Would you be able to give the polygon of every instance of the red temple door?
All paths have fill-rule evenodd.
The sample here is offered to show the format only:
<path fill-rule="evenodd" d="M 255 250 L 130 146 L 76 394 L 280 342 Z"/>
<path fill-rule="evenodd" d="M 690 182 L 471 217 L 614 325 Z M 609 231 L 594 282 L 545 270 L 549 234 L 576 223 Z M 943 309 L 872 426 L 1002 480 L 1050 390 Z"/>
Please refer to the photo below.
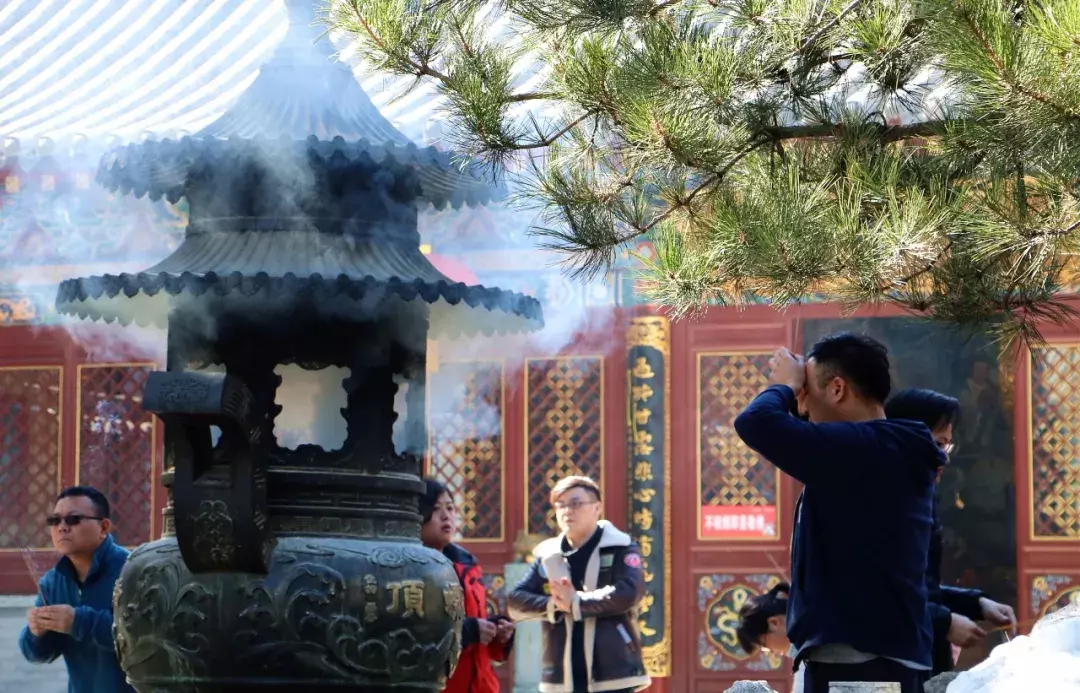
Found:
<path fill-rule="evenodd" d="M 761 653 L 749 657 L 740 647 L 735 636 L 738 609 L 749 597 L 762 593 L 778 581 L 787 580 L 792 511 L 797 494 L 796 483 L 744 446 L 732 428 L 733 419 L 767 384 L 768 358 L 775 347 L 794 343 L 795 320 L 767 308 L 744 311 L 714 309 L 699 321 L 673 321 L 672 451 L 673 477 L 673 538 L 674 612 L 682 616 L 676 620 L 672 689 L 682 691 L 720 691 L 741 679 L 767 680 L 777 691 L 786 692 L 790 684 L 790 662 L 779 654 Z"/>
<path fill-rule="evenodd" d="M 52 327 L 0 326 L 0 480 L 0 525 L 0 594 L 34 594 L 32 572 L 40 575 L 56 562 L 44 520 L 52 509 L 59 489 L 78 482 L 98 487 L 110 500 L 115 537 L 122 545 L 135 546 L 160 535 L 160 511 L 164 498 L 160 490 L 161 439 L 154 419 L 140 407 L 145 376 L 156 367 L 153 359 L 111 351 L 112 363 L 94 363 L 85 347 L 93 342 L 94 330 L 80 335 L 83 342 L 77 343 L 64 329 Z M 96 331 L 107 340 L 114 326 Z M 22 553 L 30 548 L 32 571 Z"/>
<path fill-rule="evenodd" d="M 1018 618 L 1025 633 L 1041 617 L 1066 605 L 1080 601 L 1080 381 L 1076 377 L 1080 364 L 1080 334 L 1075 325 L 1066 327 L 1046 326 L 1043 333 L 1048 343 L 1042 347 L 1023 351 L 1016 364 L 1014 398 L 1016 481 L 1016 528 L 1019 599 Z"/>

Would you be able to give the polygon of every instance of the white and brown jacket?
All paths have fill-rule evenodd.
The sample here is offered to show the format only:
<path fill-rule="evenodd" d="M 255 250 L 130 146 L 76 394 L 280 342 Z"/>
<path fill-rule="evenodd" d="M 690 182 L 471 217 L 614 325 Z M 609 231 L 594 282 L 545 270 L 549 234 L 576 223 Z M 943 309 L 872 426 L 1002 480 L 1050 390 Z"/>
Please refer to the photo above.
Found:
<path fill-rule="evenodd" d="M 529 573 L 509 594 L 509 611 L 514 620 L 545 614 L 542 624 L 543 652 L 542 682 L 538 685 L 540 693 L 572 693 L 571 650 L 573 621 L 584 621 L 585 656 L 590 692 L 619 691 L 627 689 L 642 690 L 652 683 L 644 668 L 636 618 L 637 606 L 647 593 L 640 552 L 629 536 L 606 521 L 601 521 L 602 535 L 596 548 L 588 560 L 582 591 L 574 599 L 571 615 L 556 611 L 550 599 L 550 591 L 543 565 L 543 558 L 562 551 L 563 535 L 542 542 L 533 551 L 535 558 Z"/>

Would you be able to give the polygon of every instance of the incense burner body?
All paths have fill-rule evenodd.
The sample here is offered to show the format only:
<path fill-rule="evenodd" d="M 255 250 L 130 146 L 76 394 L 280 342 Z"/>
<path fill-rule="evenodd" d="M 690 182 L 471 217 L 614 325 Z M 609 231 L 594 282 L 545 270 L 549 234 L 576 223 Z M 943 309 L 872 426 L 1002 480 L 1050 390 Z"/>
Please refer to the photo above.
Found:
<path fill-rule="evenodd" d="M 114 598 L 114 629 L 118 659 L 138 693 L 260 693 L 349 690 L 376 693 L 441 691 L 459 655 L 463 606 L 461 588 L 450 562 L 421 545 L 419 505 L 426 444 L 427 340 L 535 330 L 544 324 L 536 299 L 494 288 L 455 283 L 439 272 L 422 253 L 418 222 L 421 206 L 485 204 L 497 190 L 442 151 L 417 147 L 379 114 L 328 41 L 315 28 L 314 0 L 288 0 L 290 30 L 250 88 L 196 137 L 129 144 L 104 156 L 97 179 L 111 191 L 188 202 L 189 222 L 183 242 L 172 254 L 146 271 L 65 280 L 58 290 L 57 310 L 86 319 L 167 329 L 167 364 L 148 379 L 142 406 L 164 422 L 165 466 L 161 477 L 168 496 L 162 539 L 135 549 L 117 583 Z M 326 388 L 308 400 L 344 394 L 344 406 L 317 419 L 344 418 L 344 440 L 280 442 L 277 429 L 296 422 L 283 419 L 282 367 L 318 376 Z"/>
<path fill-rule="evenodd" d="M 461 589 L 447 559 L 415 542 L 353 538 L 313 533 L 279 538 L 270 556 L 267 575 L 238 573 L 192 574 L 184 564 L 176 539 L 170 536 L 136 549 L 116 587 L 115 626 L 117 652 L 130 680 L 140 693 L 278 691 L 391 691 L 408 681 L 408 690 L 437 690 L 456 661 L 463 610 Z"/>
<path fill-rule="evenodd" d="M 450 561 L 419 543 L 418 496 L 423 490 L 417 408 L 423 400 L 422 341 L 428 310 L 420 304 L 367 320 L 319 318 L 316 307 L 296 298 L 286 316 L 272 310 L 256 318 L 221 304 L 200 301 L 197 317 L 177 308 L 170 319 L 169 370 L 152 373 L 144 394 L 144 407 L 164 421 L 166 470 L 162 477 L 168 492 L 163 538 L 134 550 L 116 586 L 114 609 L 116 647 L 120 662 L 139 693 L 344 690 L 387 691 L 440 691 L 457 660 L 463 614 L 462 590 Z M 330 450 L 311 444 L 291 449 L 279 445 L 273 431 L 283 408 L 273 400 L 283 381 L 275 366 L 298 359 L 311 372 L 334 366 L 349 374 L 344 380 L 346 438 L 340 449 Z M 191 328 L 191 319 L 213 316 L 218 327 L 211 338 Z"/>

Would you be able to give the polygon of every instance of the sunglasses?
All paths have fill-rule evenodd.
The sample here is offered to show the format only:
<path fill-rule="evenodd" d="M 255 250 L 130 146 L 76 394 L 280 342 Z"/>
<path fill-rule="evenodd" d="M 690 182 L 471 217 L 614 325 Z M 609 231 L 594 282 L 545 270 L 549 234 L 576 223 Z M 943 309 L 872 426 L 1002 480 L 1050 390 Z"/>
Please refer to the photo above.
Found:
<path fill-rule="evenodd" d="M 65 516 L 53 515 L 46 517 L 46 524 L 51 527 L 59 526 L 62 523 L 70 527 L 77 526 L 84 520 L 97 520 L 99 521 L 105 518 L 75 514 Z"/>

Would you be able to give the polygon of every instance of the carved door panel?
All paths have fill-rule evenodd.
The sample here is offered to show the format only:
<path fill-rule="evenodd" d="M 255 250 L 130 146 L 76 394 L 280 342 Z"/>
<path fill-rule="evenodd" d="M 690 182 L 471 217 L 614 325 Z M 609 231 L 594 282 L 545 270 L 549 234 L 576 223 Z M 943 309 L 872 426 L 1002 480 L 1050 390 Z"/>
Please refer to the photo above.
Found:
<path fill-rule="evenodd" d="M 154 539 L 154 526 L 165 494 L 157 492 L 159 472 L 154 468 L 159 460 L 157 426 L 154 417 L 141 408 L 142 397 L 147 377 L 157 367 L 152 363 L 80 364 L 76 370 L 78 378 L 77 465 L 75 481 L 98 488 L 110 501 L 114 537 L 121 545 L 134 547 Z"/>
<path fill-rule="evenodd" d="M 34 594 L 35 587 L 20 549 L 34 549 L 32 564 L 39 575 L 56 561 L 43 523 L 61 487 L 81 482 L 99 487 L 111 500 L 118 541 L 135 546 L 160 534 L 160 511 L 166 497 L 160 488 L 160 438 L 157 424 L 140 407 L 144 377 L 155 365 L 147 361 L 119 363 L 91 363 L 91 355 L 63 329 L 49 327 L 1 326 L 0 331 L 0 485 L 0 524 L 6 529 L 0 535 L 0 594 Z M 116 351 L 125 347 L 120 327 L 110 326 L 80 334 L 86 344 L 99 339 L 115 346 L 110 356 L 130 356 Z"/>
<path fill-rule="evenodd" d="M 0 588 L 16 591 L 34 592 L 31 572 L 40 577 L 56 558 L 52 551 L 50 537 L 43 519 L 51 512 L 59 483 L 62 463 L 60 396 L 62 368 L 47 366 L 21 367 L 0 367 L 0 518 L 0 526 L 4 527 L 0 541 Z"/>
<path fill-rule="evenodd" d="M 1023 352 L 1015 365 L 1015 417 L 1016 500 L 1019 600 L 1018 617 L 1026 633 L 1037 619 L 1068 604 L 1080 601 L 1080 435 L 1080 383 L 1076 376 L 1080 366 L 1080 340 L 1074 325 L 1067 329 L 1047 325 L 1044 332 L 1048 345 Z"/>
<path fill-rule="evenodd" d="M 23 549 L 33 549 L 31 563 L 39 575 L 49 568 L 55 560 L 44 518 L 52 509 L 58 488 L 71 476 L 69 440 L 67 433 L 70 382 L 66 376 L 64 347 L 49 337 L 27 327 L 0 325 L 0 436 L 0 554 L 0 594 L 34 594 L 35 586 L 23 554 Z"/>
<path fill-rule="evenodd" d="M 673 432 L 672 439 L 673 481 L 673 566 L 676 620 L 672 690 L 702 692 L 724 690 L 739 679 L 767 680 L 777 691 L 787 691 L 790 683 L 790 661 L 777 654 L 761 653 L 749 657 L 739 646 L 735 636 L 736 613 L 747 598 L 765 591 L 778 581 L 787 579 L 792 510 L 797 493 L 794 482 L 747 448 L 733 431 L 732 420 L 766 384 L 768 355 L 778 346 L 792 344 L 796 321 L 765 308 L 740 312 L 716 309 L 697 321 L 680 321 L 673 324 Z"/>

